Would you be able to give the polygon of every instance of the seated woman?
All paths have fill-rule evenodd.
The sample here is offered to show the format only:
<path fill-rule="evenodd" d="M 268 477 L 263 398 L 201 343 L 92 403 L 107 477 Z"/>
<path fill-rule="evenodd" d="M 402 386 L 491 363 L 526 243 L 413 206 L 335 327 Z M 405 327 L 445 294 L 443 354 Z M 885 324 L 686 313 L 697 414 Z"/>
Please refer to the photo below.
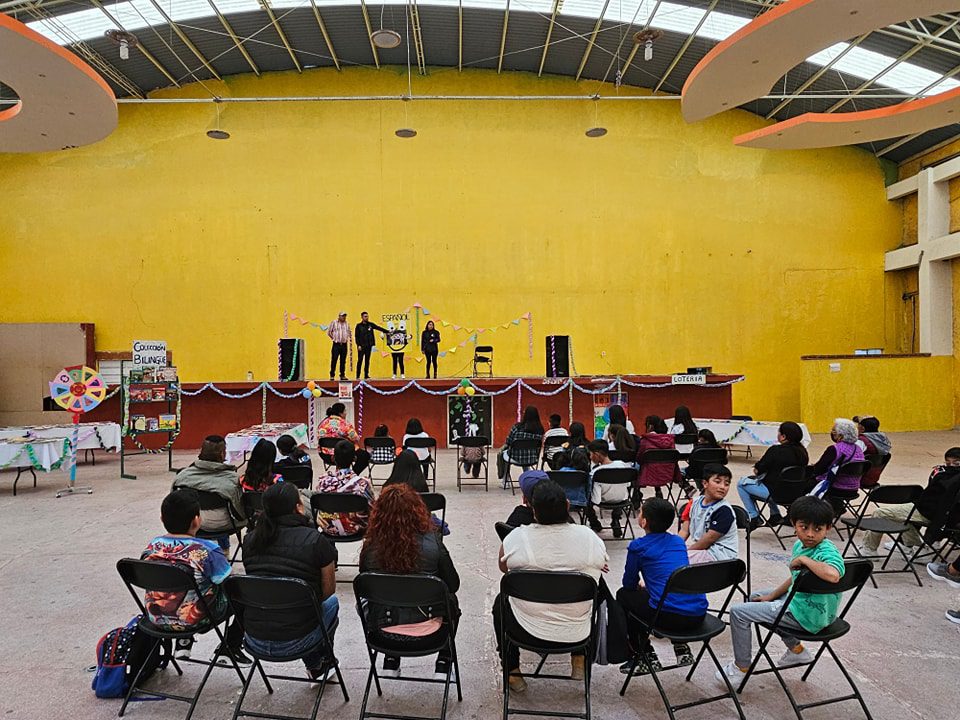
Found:
<path fill-rule="evenodd" d="M 788 421 L 779 426 L 777 438 L 778 444 L 771 446 L 755 464 L 753 475 L 744 477 L 739 480 L 737 487 L 744 508 L 750 517 L 751 529 L 757 529 L 762 523 L 756 501 L 768 500 L 770 493 L 764 481 L 765 478 L 779 478 L 781 472 L 785 467 L 798 466 L 806 467 L 809 462 L 808 453 L 802 443 L 803 435 L 802 430 L 797 423 Z M 768 502 L 770 513 L 766 524 L 771 527 L 777 527 L 783 523 L 783 517 L 778 506 Z"/>
<path fill-rule="evenodd" d="M 369 478 L 355 473 L 351 466 L 355 460 L 355 448 L 349 440 L 341 440 L 334 449 L 334 467 L 318 478 L 315 489 L 319 493 L 349 493 L 365 497 L 370 504 L 374 499 L 373 487 Z M 357 512 L 341 512 L 335 514 L 319 512 L 317 521 L 323 531 L 329 535 L 349 536 L 365 531 L 369 514 Z"/>
<path fill-rule="evenodd" d="M 556 464 L 560 466 L 556 469 L 562 471 L 579 471 L 585 473 L 589 476 L 591 470 L 590 455 L 586 447 L 578 447 L 570 451 L 564 450 L 555 457 Z M 587 484 L 578 489 L 563 488 L 572 507 L 585 508 L 588 503 L 588 496 L 587 489 L 589 485 L 589 480 Z"/>
<path fill-rule="evenodd" d="M 608 446 L 611 452 L 611 457 L 616 460 L 622 460 L 632 464 L 635 463 L 637 452 L 637 446 L 635 436 L 622 425 L 609 425 L 606 429 L 611 440 Z"/>
<path fill-rule="evenodd" d="M 366 607 L 368 622 L 395 641 L 414 641 L 439 630 L 444 620 L 450 622 L 450 631 L 455 635 L 460 612 L 455 593 L 460 587 L 460 580 L 448 551 L 440 540 L 430 514 L 419 495 L 407 484 L 399 483 L 384 488 L 372 509 L 360 556 L 360 572 L 373 571 L 396 574 L 419 574 L 436 576 L 445 583 L 450 593 L 454 617 L 444 618 L 441 608 L 390 608 L 372 605 Z M 382 675 L 393 676 L 399 675 L 400 657 L 384 655 Z M 435 672 L 446 677 L 450 658 L 440 653 L 435 666 Z"/>
<path fill-rule="evenodd" d="M 635 433 L 635 428 L 632 422 L 627 417 L 624 408 L 618 404 L 610 405 L 608 412 L 609 422 L 600 439 L 606 440 L 611 448 L 614 446 L 613 437 L 613 426 L 623 426 L 631 435 Z"/>
<path fill-rule="evenodd" d="M 408 439 L 414 438 L 421 439 L 431 437 L 424 430 L 421 421 L 417 418 L 410 418 L 407 423 L 404 434 L 402 439 L 401 446 L 405 445 Z M 425 477 L 428 476 L 431 463 L 431 457 L 429 448 L 412 448 L 411 450 L 416 456 L 422 467 L 422 473 Z"/>
<path fill-rule="evenodd" d="M 389 464 L 393 463 L 396 457 L 396 449 L 391 447 L 373 447 L 370 452 L 370 458 L 371 462 L 379 464 Z M 380 424 L 375 428 L 373 437 L 378 438 L 389 438 L 389 427 L 385 424 Z"/>
<path fill-rule="evenodd" d="M 714 434 L 710 429 L 703 428 L 697 431 L 697 439 L 696 448 L 715 449 L 723 449 Z"/>
<path fill-rule="evenodd" d="M 669 431 L 672 435 L 688 434 L 698 435 L 698 429 L 692 417 L 691 412 L 687 406 L 681 405 L 676 408 L 672 426 Z M 675 447 L 679 452 L 684 454 L 692 452 L 694 445 L 679 445 Z"/>
<path fill-rule="evenodd" d="M 282 457 L 274 463 L 274 468 L 301 466 L 312 467 L 310 456 L 302 446 L 297 445 L 295 438 L 288 434 L 284 434 L 277 438 L 276 444 L 277 450 Z"/>
<path fill-rule="evenodd" d="M 880 424 L 878 418 L 871 416 L 865 416 L 856 420 L 859 434 L 858 438 L 863 447 L 865 458 L 872 461 L 871 467 L 861 480 L 861 488 L 872 488 L 878 484 L 884 468 L 881 462 L 884 457 L 890 455 L 892 448 L 892 444 L 888 436 L 879 430 Z"/>
<path fill-rule="evenodd" d="M 666 463 L 644 464 L 643 459 L 644 453 L 649 450 L 675 449 L 675 436 L 668 432 L 665 422 L 658 415 L 650 415 L 645 418 L 645 431 L 640 437 L 638 456 L 638 461 L 641 467 L 639 482 L 640 487 L 654 487 L 658 497 L 662 497 L 662 487 L 675 481 L 681 483 L 682 477 L 676 464 L 672 467 Z"/>
<path fill-rule="evenodd" d="M 821 498 L 829 489 L 844 492 L 859 492 L 861 475 L 849 475 L 841 472 L 840 468 L 847 463 L 864 461 L 865 457 L 861 448 L 857 443 L 858 437 L 856 425 L 849 419 L 836 418 L 830 434 L 833 444 L 827 447 L 816 463 L 808 467 L 807 476 L 815 478 L 814 494 Z M 836 511 L 843 509 L 835 505 Z"/>
<path fill-rule="evenodd" d="M 344 418 L 346 408 L 343 403 L 338 402 L 331 405 L 326 411 L 326 416 L 318 425 L 316 435 L 318 439 L 327 438 L 341 438 L 350 441 L 356 449 L 356 454 L 353 469 L 355 473 L 359 474 L 369 465 L 370 457 L 369 453 L 362 448 L 360 438 L 352 424 Z M 320 451 L 329 457 L 331 453 L 325 448 Z"/>
<path fill-rule="evenodd" d="M 339 604 L 335 594 L 336 582 L 335 576 L 336 550 L 304 514 L 301 497 L 296 487 L 289 483 L 278 483 L 269 487 L 263 494 L 263 510 L 256 528 L 248 533 L 243 543 L 243 563 L 246 574 L 273 577 L 291 577 L 304 580 L 312 587 L 321 605 L 323 624 L 332 643 L 337 624 Z M 333 670 L 333 648 L 323 645 L 323 630 L 318 626 L 316 614 L 312 608 L 291 608 L 279 616 L 250 606 L 244 614 L 243 623 L 246 630 L 245 643 L 253 652 L 270 657 L 285 657 L 309 650 L 302 658 L 309 674 L 315 680 L 323 681 Z"/>
<path fill-rule="evenodd" d="M 569 431 L 569 440 L 565 445 L 565 449 L 572 450 L 579 447 L 585 447 L 589 441 L 586 435 L 584 423 L 574 421 L 570 424 Z"/>
<path fill-rule="evenodd" d="M 408 449 L 402 451 L 395 459 L 390 476 L 384 483 L 384 487 L 399 484 L 407 484 L 419 493 L 430 491 L 426 481 L 420 461 L 413 450 Z"/>
<path fill-rule="evenodd" d="M 501 464 L 503 471 L 498 478 L 505 483 L 510 463 L 520 465 L 524 470 L 532 468 L 536 464 L 540 450 L 539 445 L 544 434 L 544 429 L 539 417 L 538 409 L 533 406 L 527 406 L 524 411 L 522 420 L 514 425 L 510 430 L 500 454 L 500 462 L 498 462 L 498 470 Z M 538 445 L 535 449 L 513 450 L 512 446 L 516 441 L 523 439 L 537 440 Z"/>
<path fill-rule="evenodd" d="M 246 491 L 262 492 L 275 483 L 282 477 L 273 471 L 277 455 L 277 447 L 269 440 L 262 438 L 257 441 L 251 452 L 248 460 L 246 472 L 240 479 L 241 488 Z"/>

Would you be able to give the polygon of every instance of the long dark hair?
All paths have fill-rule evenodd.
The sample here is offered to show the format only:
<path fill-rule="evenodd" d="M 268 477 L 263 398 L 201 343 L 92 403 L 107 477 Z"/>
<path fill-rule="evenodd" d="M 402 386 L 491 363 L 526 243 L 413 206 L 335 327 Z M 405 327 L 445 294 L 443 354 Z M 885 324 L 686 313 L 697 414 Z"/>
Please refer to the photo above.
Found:
<path fill-rule="evenodd" d="M 615 404 L 610 406 L 608 413 L 609 417 L 609 425 L 618 425 L 626 427 L 627 419 L 626 414 L 622 406 Z"/>
<path fill-rule="evenodd" d="M 575 421 L 570 424 L 569 431 L 569 448 L 574 448 L 586 445 L 587 441 L 585 433 L 585 427 L 582 422 Z"/>
<path fill-rule="evenodd" d="M 540 419 L 538 410 L 535 406 L 529 405 L 524 410 L 522 422 L 524 431 L 532 434 L 543 435 L 544 429 Z"/>
<path fill-rule="evenodd" d="M 427 492 L 428 488 L 419 459 L 413 451 L 408 449 L 401 452 L 395 459 L 390 476 L 384 483 L 384 487 L 396 484 L 407 484 L 418 492 Z"/>
<path fill-rule="evenodd" d="M 674 425 L 682 425 L 684 434 L 697 434 L 697 427 L 687 406 L 681 405 L 676 408 L 674 416 Z"/>
<path fill-rule="evenodd" d="M 590 465 L 589 454 L 585 447 L 576 447 L 570 454 L 570 462 L 569 466 L 577 470 L 589 473 L 590 469 Z"/>
<path fill-rule="evenodd" d="M 645 418 L 645 425 L 647 432 L 659 434 L 665 434 L 668 432 L 665 421 L 657 415 L 650 415 Z"/>
<path fill-rule="evenodd" d="M 257 490 L 261 490 L 271 484 L 273 477 L 273 465 L 276 459 L 277 450 L 274 443 L 262 437 L 255 445 L 250 454 L 244 480 L 247 485 Z"/>
<path fill-rule="evenodd" d="M 410 418 L 406 424 L 405 433 L 407 435 L 416 435 L 420 434 L 424 432 L 421 421 L 417 418 Z"/>
<path fill-rule="evenodd" d="M 710 429 L 705 428 L 698 430 L 698 442 L 697 444 L 699 447 L 719 449 L 721 447 L 714 434 Z M 704 442 L 699 442 L 701 440 Z"/>
<path fill-rule="evenodd" d="M 803 433 L 801 428 L 796 422 L 786 421 L 781 424 L 778 429 L 780 433 L 787 439 L 787 444 L 792 446 L 796 449 L 798 456 L 803 459 L 797 464 L 805 465 L 809 463 L 809 455 L 802 443 Z"/>
<path fill-rule="evenodd" d="M 335 416 L 341 417 L 344 415 L 346 408 L 343 403 L 337 402 L 328 407 L 325 413 L 326 417 Z"/>
<path fill-rule="evenodd" d="M 626 430 L 625 426 L 617 424 L 612 424 L 607 427 L 611 448 L 617 451 L 636 453 L 636 442 L 633 435 Z"/>
<path fill-rule="evenodd" d="M 249 545 L 245 552 L 245 557 L 257 554 L 266 550 L 276 541 L 279 533 L 278 519 L 283 516 L 295 513 L 297 504 L 301 501 L 297 487 L 291 483 L 278 483 L 269 487 L 262 495 L 262 512 L 254 529 L 248 532 Z"/>
<path fill-rule="evenodd" d="M 420 496 L 407 484 L 396 484 L 383 489 L 371 509 L 368 525 L 360 555 L 362 565 L 370 552 L 375 552 L 378 567 L 385 572 L 403 574 L 416 573 L 420 568 L 420 559 L 422 543 L 421 537 L 434 529 L 430 514 Z"/>

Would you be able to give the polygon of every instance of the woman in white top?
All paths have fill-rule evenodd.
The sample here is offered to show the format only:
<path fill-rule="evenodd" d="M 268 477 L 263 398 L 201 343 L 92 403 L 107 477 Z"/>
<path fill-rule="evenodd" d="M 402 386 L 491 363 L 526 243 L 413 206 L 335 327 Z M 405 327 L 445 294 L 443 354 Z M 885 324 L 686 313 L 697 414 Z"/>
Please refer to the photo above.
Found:
<path fill-rule="evenodd" d="M 424 431 L 420 420 L 416 418 L 410 418 L 407 423 L 405 433 L 402 439 L 401 446 L 405 446 L 408 439 L 413 438 L 427 438 L 430 436 Z M 416 455 L 422 466 L 424 476 L 429 478 L 429 470 L 431 462 L 430 455 L 430 451 L 426 448 L 409 448 Z"/>
<path fill-rule="evenodd" d="M 615 404 L 610 407 L 608 412 L 609 418 L 609 422 L 601 438 L 607 442 L 609 447 L 613 447 L 613 439 L 609 434 L 609 427 L 612 425 L 620 425 L 625 427 L 630 434 L 635 434 L 635 429 L 633 423 L 628 419 L 622 406 Z"/>
<path fill-rule="evenodd" d="M 515 528 L 504 540 L 499 555 L 499 568 L 505 573 L 510 570 L 535 570 L 585 573 L 598 582 L 602 572 L 606 571 L 608 559 L 604 544 L 588 527 L 568 522 L 569 503 L 563 489 L 554 481 L 545 478 L 534 486 L 531 502 L 536 523 Z M 503 616 L 499 595 L 494 601 L 493 613 L 498 649 L 503 625 L 515 636 L 532 636 L 536 639 L 557 642 L 578 642 L 590 634 L 592 608 L 590 602 L 549 605 L 511 599 Z M 521 692 L 527 687 L 519 668 L 519 649 L 512 645 L 508 657 L 500 657 L 510 670 L 509 683 L 512 691 Z M 575 655 L 571 658 L 573 679 L 582 679 L 585 664 L 583 655 Z"/>
<path fill-rule="evenodd" d="M 676 409 L 673 424 L 669 431 L 672 435 L 688 434 L 697 435 L 698 429 L 687 406 L 680 405 Z M 694 444 L 676 445 L 676 450 L 682 454 L 690 454 L 693 450 Z"/>

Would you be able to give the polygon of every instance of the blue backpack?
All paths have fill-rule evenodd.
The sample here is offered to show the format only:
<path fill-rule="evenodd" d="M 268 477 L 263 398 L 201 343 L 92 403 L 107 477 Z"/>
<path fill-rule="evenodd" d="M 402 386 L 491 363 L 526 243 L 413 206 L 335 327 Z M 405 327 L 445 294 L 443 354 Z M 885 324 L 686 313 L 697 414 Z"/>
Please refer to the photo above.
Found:
<path fill-rule="evenodd" d="M 137 614 L 126 626 L 115 628 L 104 635 L 99 641 L 96 648 L 97 664 L 91 686 L 97 698 L 121 698 L 125 696 L 133 678 L 140 672 L 139 682 L 147 679 L 158 669 L 166 666 L 170 654 L 171 642 L 165 639 L 154 653 L 150 653 L 154 640 L 138 629 L 138 624 L 142 616 Z M 161 653 L 161 647 L 167 652 Z"/>

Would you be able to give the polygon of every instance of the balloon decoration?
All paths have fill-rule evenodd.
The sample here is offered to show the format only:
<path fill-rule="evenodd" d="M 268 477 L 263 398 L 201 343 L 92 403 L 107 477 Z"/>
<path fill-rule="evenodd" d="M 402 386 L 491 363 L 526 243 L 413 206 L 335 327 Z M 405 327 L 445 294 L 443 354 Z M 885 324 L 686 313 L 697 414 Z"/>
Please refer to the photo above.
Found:
<path fill-rule="evenodd" d="M 63 368 L 49 384 L 51 398 L 59 405 L 71 413 L 74 428 L 70 451 L 70 480 L 66 492 L 72 493 L 76 490 L 75 486 L 76 476 L 76 453 L 80 416 L 98 406 L 106 398 L 107 386 L 98 372 L 84 365 L 78 365 Z M 88 494 L 92 493 L 92 488 L 86 488 Z M 57 497 L 61 496 L 62 491 L 57 493 Z"/>

